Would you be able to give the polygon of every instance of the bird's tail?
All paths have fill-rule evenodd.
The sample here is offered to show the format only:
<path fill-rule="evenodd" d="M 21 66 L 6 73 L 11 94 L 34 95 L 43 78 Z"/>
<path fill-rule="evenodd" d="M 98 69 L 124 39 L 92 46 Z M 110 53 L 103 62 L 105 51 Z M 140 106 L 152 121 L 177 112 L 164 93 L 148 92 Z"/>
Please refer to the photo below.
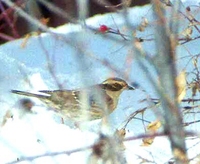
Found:
<path fill-rule="evenodd" d="M 32 93 L 23 91 L 15 90 L 11 90 L 12 93 L 26 96 L 30 97 L 34 97 L 44 99 L 49 97 L 49 95 L 45 95 Z"/>

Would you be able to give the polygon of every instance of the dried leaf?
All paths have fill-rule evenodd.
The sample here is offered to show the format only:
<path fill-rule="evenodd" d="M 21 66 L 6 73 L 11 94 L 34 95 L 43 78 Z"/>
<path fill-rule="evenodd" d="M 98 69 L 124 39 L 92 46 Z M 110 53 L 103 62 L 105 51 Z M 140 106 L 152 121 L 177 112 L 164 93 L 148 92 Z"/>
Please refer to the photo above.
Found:
<path fill-rule="evenodd" d="M 9 109 L 4 116 L 3 119 L 1 126 L 2 127 L 6 124 L 8 120 L 13 118 L 13 115 L 11 111 Z"/>
<path fill-rule="evenodd" d="M 192 97 L 196 96 L 197 89 L 196 84 L 193 88 L 192 86 Z"/>
<path fill-rule="evenodd" d="M 154 133 L 155 132 L 160 128 L 162 124 L 161 123 L 159 120 L 155 120 L 157 121 L 151 122 L 147 127 L 147 131 L 148 129 L 147 134 L 152 134 L 152 131 Z M 148 137 L 150 138 L 145 138 L 142 140 L 143 142 L 141 146 L 150 146 L 153 142 L 155 137 Z"/>
<path fill-rule="evenodd" d="M 25 35 L 24 40 L 23 38 L 22 42 L 20 46 L 21 48 L 25 48 L 27 44 L 29 39 L 33 36 L 37 36 L 41 33 L 39 32 L 32 32 L 30 33 Z"/>
<path fill-rule="evenodd" d="M 175 149 L 173 153 L 175 157 L 179 158 L 179 159 L 187 161 L 187 157 L 186 154 L 179 149 Z"/>
<path fill-rule="evenodd" d="M 126 130 L 123 128 L 119 130 L 116 130 L 115 135 L 117 138 L 119 146 L 118 144 L 119 151 L 120 150 L 125 150 L 125 146 L 123 142 L 123 138 L 124 139 L 126 134 Z"/>
<path fill-rule="evenodd" d="M 150 23 L 148 23 L 148 19 L 144 17 L 142 22 L 141 25 L 145 27 L 148 27 L 146 26 Z"/>
<path fill-rule="evenodd" d="M 187 39 L 191 39 L 192 31 L 193 33 L 193 28 L 190 26 L 188 26 L 181 34 Z"/>
<path fill-rule="evenodd" d="M 134 44 L 136 48 L 140 51 L 144 50 L 142 49 L 142 45 L 141 42 L 140 42 L 137 40 L 135 40 L 135 44 Z"/>
<path fill-rule="evenodd" d="M 158 120 L 155 121 L 150 123 L 147 127 L 148 131 L 155 132 L 160 128 L 162 124 L 160 124 L 162 123 Z"/>
<path fill-rule="evenodd" d="M 26 34 L 23 40 L 23 41 L 20 46 L 21 48 L 25 48 L 29 39 L 31 36 L 31 34 L 27 34 L 27 36 Z"/>
<path fill-rule="evenodd" d="M 142 140 L 143 142 L 141 146 L 150 146 L 153 142 L 154 141 L 154 137 L 150 137 L 152 138 L 145 138 Z"/>
<path fill-rule="evenodd" d="M 142 32 L 143 31 L 145 30 L 145 27 L 141 26 L 140 27 L 139 25 L 138 30 Z"/>
<path fill-rule="evenodd" d="M 149 23 L 148 24 L 148 19 L 147 18 L 143 18 L 143 19 L 138 28 L 138 30 L 142 32 L 143 31 L 144 31 L 146 27 L 147 27 Z"/>
<path fill-rule="evenodd" d="M 183 71 L 176 77 L 176 81 L 177 93 L 177 97 L 178 95 L 177 100 L 179 102 L 181 102 L 184 97 L 185 97 L 186 93 L 186 75 L 185 71 Z"/>
<path fill-rule="evenodd" d="M 50 19 L 51 18 L 41 18 L 40 21 L 43 25 L 47 25 L 49 23 Z"/>
<path fill-rule="evenodd" d="M 191 22 L 190 21 L 189 26 L 195 26 L 200 25 L 200 23 L 198 22 Z"/>
<path fill-rule="evenodd" d="M 123 128 L 119 130 L 116 130 L 115 134 L 122 139 L 124 139 L 124 138 L 126 134 L 126 130 Z"/>
<path fill-rule="evenodd" d="M 197 68 L 198 58 L 194 58 L 192 61 L 195 68 Z"/>
<path fill-rule="evenodd" d="M 196 96 L 196 92 L 199 91 L 200 91 L 200 87 L 198 83 L 193 83 L 192 85 L 191 83 L 192 93 L 192 97 Z"/>

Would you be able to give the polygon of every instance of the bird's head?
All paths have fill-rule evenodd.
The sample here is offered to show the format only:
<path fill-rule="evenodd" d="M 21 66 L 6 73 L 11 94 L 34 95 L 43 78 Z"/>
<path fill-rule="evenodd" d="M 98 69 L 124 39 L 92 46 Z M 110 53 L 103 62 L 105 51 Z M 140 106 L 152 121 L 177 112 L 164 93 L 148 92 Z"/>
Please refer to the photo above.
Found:
<path fill-rule="evenodd" d="M 104 81 L 101 85 L 101 87 L 105 90 L 111 91 L 113 92 L 117 92 L 121 91 L 122 92 L 124 90 L 134 90 L 135 88 L 131 86 L 130 86 L 126 83 L 127 82 L 119 78 L 108 78 L 108 79 Z"/>
<path fill-rule="evenodd" d="M 107 98 L 109 97 L 112 103 L 110 104 L 110 108 L 113 109 L 115 109 L 117 105 L 120 94 L 125 90 L 134 90 L 135 88 L 131 86 L 130 86 L 126 83 L 127 82 L 119 78 L 110 78 L 104 81 L 100 84 L 100 86 L 104 91 L 106 95 L 107 93 Z"/>

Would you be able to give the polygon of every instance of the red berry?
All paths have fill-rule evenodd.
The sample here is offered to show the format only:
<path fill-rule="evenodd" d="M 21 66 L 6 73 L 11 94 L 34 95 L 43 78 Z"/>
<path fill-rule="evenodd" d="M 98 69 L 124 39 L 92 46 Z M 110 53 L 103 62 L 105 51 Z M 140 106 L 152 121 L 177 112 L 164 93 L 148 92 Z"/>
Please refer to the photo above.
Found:
<path fill-rule="evenodd" d="M 99 29 L 100 32 L 105 33 L 110 29 L 105 25 L 101 25 Z"/>

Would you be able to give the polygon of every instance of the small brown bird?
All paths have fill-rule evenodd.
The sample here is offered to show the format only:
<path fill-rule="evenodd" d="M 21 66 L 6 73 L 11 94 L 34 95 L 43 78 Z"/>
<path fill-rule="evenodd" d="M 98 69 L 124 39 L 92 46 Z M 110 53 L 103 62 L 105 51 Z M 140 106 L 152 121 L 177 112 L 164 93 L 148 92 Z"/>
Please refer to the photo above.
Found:
<path fill-rule="evenodd" d="M 121 93 L 125 90 L 133 90 L 136 88 L 131 87 L 123 80 L 119 78 L 109 78 L 102 83 L 88 87 L 83 89 L 73 90 L 55 90 L 51 91 L 47 90 L 40 90 L 41 94 L 37 94 L 21 91 L 16 90 L 12 90 L 12 93 L 33 97 L 35 97 L 39 99 L 50 107 L 54 109 L 60 113 L 64 116 L 69 118 L 75 121 L 82 121 L 98 119 L 104 116 L 113 112 L 117 106 L 119 97 Z"/>

